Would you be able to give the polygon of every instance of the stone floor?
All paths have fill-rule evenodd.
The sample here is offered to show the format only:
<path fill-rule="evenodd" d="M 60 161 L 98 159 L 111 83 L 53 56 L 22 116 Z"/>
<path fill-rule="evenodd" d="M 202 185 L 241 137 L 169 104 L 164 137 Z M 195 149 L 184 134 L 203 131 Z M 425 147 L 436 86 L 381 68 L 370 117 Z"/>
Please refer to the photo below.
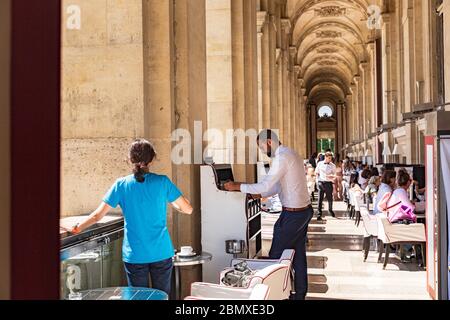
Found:
<path fill-rule="evenodd" d="M 311 222 L 308 234 L 308 263 L 309 285 L 308 300 L 332 299 L 353 300 L 417 300 L 430 299 L 426 291 L 426 271 L 418 267 L 415 260 L 410 263 L 402 263 L 397 257 L 392 254 L 387 268 L 383 270 L 382 265 L 377 263 L 378 253 L 371 250 L 367 263 L 363 262 L 362 246 L 363 234 L 362 225 L 358 229 L 353 222 L 344 217 L 345 203 L 336 203 L 334 208 L 338 218 L 325 217 L 326 221 L 318 223 L 315 218 Z M 266 251 L 270 247 L 270 240 L 265 240 L 264 245 Z"/>

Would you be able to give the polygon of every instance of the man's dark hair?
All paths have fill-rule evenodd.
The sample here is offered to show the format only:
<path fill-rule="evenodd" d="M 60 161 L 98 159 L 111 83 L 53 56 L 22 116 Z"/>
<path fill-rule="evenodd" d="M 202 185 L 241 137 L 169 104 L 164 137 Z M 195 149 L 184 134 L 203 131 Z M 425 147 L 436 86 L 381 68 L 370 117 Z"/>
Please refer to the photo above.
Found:
<path fill-rule="evenodd" d="M 262 141 L 264 142 L 268 140 L 272 140 L 274 142 L 278 143 L 280 142 L 278 137 L 276 133 L 272 130 L 268 129 L 265 129 L 261 131 L 257 137 L 257 141 L 259 142 Z"/>

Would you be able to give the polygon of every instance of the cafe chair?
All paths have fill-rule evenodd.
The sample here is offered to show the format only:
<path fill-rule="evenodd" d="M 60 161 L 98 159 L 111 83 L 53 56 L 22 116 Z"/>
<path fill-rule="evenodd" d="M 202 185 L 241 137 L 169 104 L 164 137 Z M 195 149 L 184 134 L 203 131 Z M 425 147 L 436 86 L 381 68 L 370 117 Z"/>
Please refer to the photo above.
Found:
<path fill-rule="evenodd" d="M 215 284 L 196 282 L 191 285 L 191 295 L 185 298 L 185 300 L 268 300 L 270 292 L 269 286 L 264 284 L 258 284 L 252 287 L 246 288 L 241 288 L 227 287 Z"/>
<path fill-rule="evenodd" d="M 363 200 L 362 198 L 362 194 L 360 194 L 351 190 L 349 190 L 350 201 L 351 209 L 350 214 L 350 218 L 351 220 L 354 216 L 355 218 L 355 223 L 359 228 L 359 226 L 361 219 L 360 209 L 363 205 L 361 204 Z"/>
<path fill-rule="evenodd" d="M 292 266 L 295 250 L 289 249 L 283 251 L 282 256 L 278 259 L 233 259 L 231 262 L 230 267 L 221 272 L 220 277 L 220 284 L 228 271 L 233 270 L 235 265 L 245 261 L 250 269 L 254 270 L 257 272 L 251 276 L 248 287 L 252 287 L 260 283 L 268 285 L 270 287 L 269 300 L 283 300 L 288 299 L 291 294 L 293 277 L 291 276 L 292 272 Z"/>
<path fill-rule="evenodd" d="M 378 239 L 381 245 L 385 245 L 385 255 L 383 269 L 386 269 L 391 248 L 391 245 L 402 245 L 406 244 L 415 245 L 420 251 L 422 260 L 420 263 L 422 266 L 424 257 L 424 246 L 426 243 L 425 225 L 420 223 L 413 223 L 408 225 L 404 224 L 391 224 L 384 214 L 377 215 L 378 227 Z M 378 262 L 381 262 L 383 250 L 380 250 Z"/>
<path fill-rule="evenodd" d="M 371 215 L 368 209 L 364 206 L 360 206 L 360 214 L 363 222 L 364 232 L 364 240 L 363 244 L 364 252 L 364 262 L 368 261 L 367 260 L 370 249 L 370 244 L 372 239 L 378 239 L 378 221 L 376 215 Z"/>

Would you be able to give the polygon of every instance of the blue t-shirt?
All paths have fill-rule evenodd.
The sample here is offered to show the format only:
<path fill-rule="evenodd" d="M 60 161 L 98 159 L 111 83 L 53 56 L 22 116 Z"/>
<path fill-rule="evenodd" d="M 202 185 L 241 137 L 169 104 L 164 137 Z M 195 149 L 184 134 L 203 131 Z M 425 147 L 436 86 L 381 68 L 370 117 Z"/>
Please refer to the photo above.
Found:
<path fill-rule="evenodd" d="M 105 203 L 114 208 L 120 205 L 124 215 L 124 238 L 122 250 L 123 260 L 128 263 L 137 264 L 153 263 L 165 260 L 174 256 L 174 250 L 167 226 L 167 204 L 175 201 L 182 195 L 178 188 L 174 185 L 168 177 L 150 173 L 145 175 L 145 181 L 142 183 L 137 182 L 133 175 L 118 179 L 103 198 Z"/>

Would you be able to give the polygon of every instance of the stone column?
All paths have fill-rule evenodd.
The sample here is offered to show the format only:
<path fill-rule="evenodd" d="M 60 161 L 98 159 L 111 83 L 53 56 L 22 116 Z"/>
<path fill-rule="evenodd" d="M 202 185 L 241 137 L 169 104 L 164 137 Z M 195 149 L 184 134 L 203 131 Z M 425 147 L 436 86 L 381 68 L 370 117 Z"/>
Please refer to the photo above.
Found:
<path fill-rule="evenodd" d="M 240 0 L 242 3 L 244 14 L 244 56 L 245 78 L 245 112 L 246 116 L 245 123 L 245 129 L 259 131 L 258 122 L 259 117 L 258 98 L 258 47 L 257 24 L 257 0 Z M 255 141 L 249 141 L 246 145 L 246 161 L 247 165 L 246 170 L 246 182 L 256 182 L 255 170 L 252 161 L 256 159 L 250 159 L 250 147 L 255 146 Z M 255 139 L 253 136 L 249 139 Z"/>
<path fill-rule="evenodd" d="M 280 138 L 283 143 L 286 143 L 285 139 L 284 112 L 285 107 L 283 103 L 284 93 L 284 73 L 283 69 L 284 65 L 283 58 L 284 60 L 284 51 L 278 47 L 276 50 L 276 56 L 277 78 L 276 84 L 277 92 L 277 110 L 276 114 L 277 120 L 277 124 L 276 129 L 279 129 Z"/>
<path fill-rule="evenodd" d="M 232 54 L 233 108 L 233 125 L 234 129 L 242 129 L 244 130 L 257 128 L 257 62 L 256 55 L 257 51 L 256 12 L 256 0 L 231 0 L 231 16 Z M 238 163 L 234 165 L 234 171 L 236 178 L 240 181 L 254 182 L 255 180 L 253 167 L 249 165 L 249 145 L 247 142 L 245 146 L 236 145 L 234 148 L 235 160 L 238 155 L 245 155 L 246 164 Z"/>
<path fill-rule="evenodd" d="M 223 139 L 225 138 L 226 129 L 234 129 L 233 112 L 233 76 L 232 37 L 231 0 L 218 0 L 216 1 L 206 1 L 206 29 L 207 61 L 207 105 L 208 129 L 216 130 L 223 135 Z M 214 157 L 215 163 L 231 163 L 232 146 L 223 140 L 208 144 L 208 154 Z"/>
<path fill-rule="evenodd" d="M 298 148 L 297 147 L 296 136 L 296 127 L 297 123 L 295 113 L 297 107 L 296 102 L 296 96 L 299 94 L 296 92 L 297 88 L 297 80 L 299 68 L 295 68 L 295 60 L 297 51 L 295 47 L 289 47 L 289 59 L 290 57 L 289 68 L 290 73 L 289 82 L 289 97 L 290 101 L 289 103 L 290 117 L 289 115 L 290 123 L 290 128 L 291 144 L 294 149 Z"/>
<path fill-rule="evenodd" d="M 177 58 L 175 62 L 175 113 L 176 117 L 175 122 L 176 129 L 185 129 L 191 133 L 192 141 L 176 141 L 181 144 L 187 143 L 187 150 L 191 150 L 190 163 L 179 164 L 174 166 L 174 175 L 177 185 L 191 202 L 194 208 L 193 215 L 185 215 L 174 212 L 174 222 L 175 230 L 173 240 L 177 248 L 188 244 L 199 250 L 201 246 L 200 232 L 201 228 L 200 209 L 200 169 L 201 159 L 195 159 L 196 148 L 202 148 L 202 138 L 207 126 L 206 67 L 206 33 L 205 0 L 177 0 L 174 4 L 175 19 L 174 30 L 175 49 L 174 53 Z M 201 281 L 201 266 L 182 268 L 182 297 L 190 294 L 190 284 L 197 281 Z M 201 131 L 195 132 L 194 125 L 196 121 L 201 123 Z M 194 146 L 195 142 L 201 145 Z"/>
<path fill-rule="evenodd" d="M 348 113 L 348 125 L 347 134 L 348 144 L 352 143 L 355 139 L 355 124 L 354 119 L 355 109 L 355 85 L 351 84 L 350 90 L 353 94 L 347 95 Z"/>
<path fill-rule="evenodd" d="M 144 116 L 144 92 L 143 83 L 144 75 L 142 22 L 142 11 L 144 2 L 133 0 L 126 4 L 116 1 L 107 5 L 105 1 L 63 1 L 62 56 L 61 129 L 61 173 L 63 177 L 61 195 L 61 216 L 79 215 L 88 213 L 96 209 L 103 196 L 118 177 L 130 174 L 131 170 L 126 162 L 129 144 L 137 137 L 143 137 L 145 122 L 152 121 Z M 81 29 L 70 30 L 66 28 L 67 9 L 70 4 L 79 4 L 84 18 Z M 155 141 L 159 152 L 165 155 L 164 146 Z M 161 170 L 161 164 L 158 160 L 155 164 L 155 171 Z M 171 175 L 170 170 L 165 171 L 160 171 Z"/>
<path fill-rule="evenodd" d="M 404 103 L 403 108 L 401 112 L 412 112 L 412 107 L 415 103 L 415 82 L 414 59 L 415 54 L 414 47 L 415 43 L 414 32 L 414 25 L 413 8 L 408 6 L 403 8 L 402 23 L 403 56 L 402 75 L 405 77 L 403 78 L 404 90 L 403 95 L 404 99 Z"/>
<path fill-rule="evenodd" d="M 445 77 L 445 88 L 446 96 L 445 98 L 446 102 L 450 102 L 450 45 L 450 5 L 449 1 L 443 1 L 442 13 L 444 18 L 443 20 L 444 22 L 444 52 L 445 52 L 444 56 L 445 74 L 444 79 Z M 446 109 L 450 111 L 450 107 L 447 106 Z"/>
<path fill-rule="evenodd" d="M 361 112 L 360 119 L 362 120 L 361 124 L 362 128 L 362 132 L 360 134 L 360 139 L 365 139 L 367 135 L 370 131 L 372 120 L 372 110 L 374 107 L 372 104 L 371 93 L 372 89 L 371 84 L 370 63 L 361 63 L 360 67 L 362 74 L 362 79 L 361 77 L 362 82 L 363 96 Z"/>
<path fill-rule="evenodd" d="M 355 88 L 354 93 L 354 130 L 355 134 L 354 138 L 357 140 L 360 140 L 362 136 L 363 118 L 362 112 L 363 108 L 363 93 L 361 75 L 360 77 L 359 75 L 354 77 Z"/>
<path fill-rule="evenodd" d="M 368 129 L 366 133 L 373 133 L 376 131 L 378 116 L 378 108 L 377 85 L 377 63 L 376 50 L 375 43 L 373 42 L 368 44 L 367 48 L 370 56 L 370 59 L 368 67 L 369 77 L 368 75 L 369 97 L 369 107 L 367 111 L 370 115 L 370 124 Z M 375 152 L 375 150 L 372 151 Z"/>
<path fill-rule="evenodd" d="M 348 115 L 348 102 L 342 105 L 342 147 L 343 147 L 349 143 L 348 136 L 348 126 L 349 122 Z M 347 102 L 348 100 L 348 95 L 347 97 Z"/>
<path fill-rule="evenodd" d="M 299 94 L 300 90 L 298 77 L 300 70 L 300 66 L 294 65 L 292 70 L 291 87 L 291 106 L 292 104 L 291 113 L 291 123 L 292 131 L 291 133 L 293 137 L 293 145 L 295 150 L 299 153 L 301 153 L 300 146 L 300 132 L 299 127 L 301 123 L 300 112 L 299 114 L 300 108 Z M 295 57 L 292 61 L 295 62 Z"/>
<path fill-rule="evenodd" d="M 343 145 L 344 138 L 343 129 L 344 123 L 343 112 L 343 108 L 344 104 L 337 104 L 336 107 L 337 126 L 336 135 L 337 133 L 336 139 L 336 143 L 335 150 L 336 148 L 336 153 L 340 153 Z"/>
<path fill-rule="evenodd" d="M 299 95 L 301 108 L 300 111 L 300 116 L 302 120 L 300 128 L 300 137 L 301 149 L 303 153 L 306 158 L 309 158 L 310 154 L 309 145 L 309 137 L 308 139 L 309 131 L 309 119 L 308 114 L 309 110 L 306 103 L 308 98 L 304 95 L 306 90 L 302 88 L 301 90 L 300 88 L 300 97 Z"/>
<path fill-rule="evenodd" d="M 392 53 L 393 37 L 391 27 L 391 14 L 383 14 L 382 35 L 382 42 L 383 40 L 382 49 L 382 73 L 384 94 L 383 95 L 384 98 L 383 103 L 383 117 L 382 122 L 385 124 L 392 123 L 393 119 L 392 106 L 392 99 L 393 81 L 391 80 L 393 75 L 396 71 L 396 67 L 392 68 L 392 61 L 396 55 Z"/>
<path fill-rule="evenodd" d="M 276 39 L 277 33 L 276 20 L 276 16 L 270 13 L 270 20 L 268 25 L 269 45 L 269 67 L 270 71 L 269 78 L 270 102 L 270 127 L 273 129 L 279 129 L 278 110 L 278 77 L 277 61 L 279 57 L 279 51 L 277 48 L 277 43 Z"/>
<path fill-rule="evenodd" d="M 317 151 L 317 107 L 314 103 L 309 105 L 310 115 L 310 121 L 311 127 L 310 136 L 311 150 L 311 154 Z"/>
<path fill-rule="evenodd" d="M 305 110 L 306 111 L 305 113 L 307 126 L 306 127 L 306 140 L 307 154 L 310 155 L 314 152 L 313 149 L 313 147 L 311 141 L 311 132 L 312 128 L 311 113 L 311 109 L 309 105 L 310 104 L 307 104 L 308 99 L 306 96 L 304 100 Z"/>
<path fill-rule="evenodd" d="M 382 53 L 383 61 L 382 65 L 383 89 L 383 124 L 396 123 L 397 121 L 397 114 L 399 107 L 398 93 L 399 88 L 398 86 L 400 77 L 399 72 L 399 52 L 398 29 L 396 23 L 396 17 L 395 13 L 383 14 L 382 35 Z M 383 147 L 382 153 L 389 153 L 393 147 L 393 139 L 391 134 L 386 133 L 382 135 Z M 384 161 L 388 161 L 390 154 L 384 154 Z"/>
<path fill-rule="evenodd" d="M 263 32 L 266 28 L 268 14 L 264 11 L 259 11 L 257 14 L 257 48 L 258 70 L 258 130 L 261 130 L 270 126 L 270 94 L 268 77 L 269 73 L 269 65 L 268 52 L 263 53 L 263 49 L 268 48 L 268 44 L 264 43 L 268 41 L 268 37 Z"/>

